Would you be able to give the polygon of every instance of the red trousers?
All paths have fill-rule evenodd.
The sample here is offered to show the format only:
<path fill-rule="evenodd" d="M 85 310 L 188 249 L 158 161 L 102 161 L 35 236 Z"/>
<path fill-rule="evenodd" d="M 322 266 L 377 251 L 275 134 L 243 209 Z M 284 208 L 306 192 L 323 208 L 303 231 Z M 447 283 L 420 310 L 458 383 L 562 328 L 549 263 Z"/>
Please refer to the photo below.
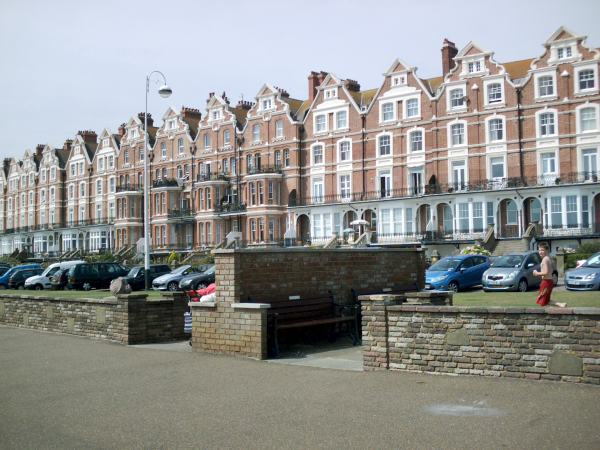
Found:
<path fill-rule="evenodd" d="M 551 295 L 554 285 L 553 280 L 549 279 L 543 279 L 540 284 L 539 294 L 537 298 L 536 303 L 541 306 L 546 306 L 550 301 Z"/>

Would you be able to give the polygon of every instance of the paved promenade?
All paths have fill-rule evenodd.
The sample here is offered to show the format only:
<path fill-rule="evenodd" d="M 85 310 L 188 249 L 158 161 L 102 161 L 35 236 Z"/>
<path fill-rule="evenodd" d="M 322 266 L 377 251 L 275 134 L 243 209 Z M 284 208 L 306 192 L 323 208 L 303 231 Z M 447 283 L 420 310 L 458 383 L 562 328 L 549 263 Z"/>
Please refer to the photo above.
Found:
<path fill-rule="evenodd" d="M 347 371 L 268 363 L 243 359 L 152 348 L 128 347 L 80 338 L 19 329 L 0 327 L 0 449 L 187 448 L 301 448 L 411 448 L 535 449 L 539 448 L 600 449 L 600 388 L 594 386 L 484 378 L 433 376 L 400 373 Z"/>

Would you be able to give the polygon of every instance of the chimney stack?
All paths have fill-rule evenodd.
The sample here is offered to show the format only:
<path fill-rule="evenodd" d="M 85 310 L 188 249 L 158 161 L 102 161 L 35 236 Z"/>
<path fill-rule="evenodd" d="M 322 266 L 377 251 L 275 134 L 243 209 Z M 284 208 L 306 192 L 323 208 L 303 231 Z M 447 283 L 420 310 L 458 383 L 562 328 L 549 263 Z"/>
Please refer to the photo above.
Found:
<path fill-rule="evenodd" d="M 126 129 L 126 125 L 127 124 L 123 123 L 119 126 L 118 130 L 119 136 L 123 137 L 124 135 L 125 137 Z"/>
<path fill-rule="evenodd" d="M 455 65 L 454 57 L 457 55 L 458 51 L 454 43 L 445 38 L 443 44 L 443 46 L 441 50 L 442 54 L 442 58 L 443 76 L 445 76 Z"/>
<path fill-rule="evenodd" d="M 147 123 L 148 127 L 152 127 L 153 125 L 153 121 L 151 113 L 148 113 L 147 116 Z M 145 113 L 141 112 L 138 115 L 138 117 L 142 123 L 143 125 L 144 121 L 144 117 Z"/>
<path fill-rule="evenodd" d="M 199 110 L 195 108 L 193 108 L 182 106 L 181 113 L 184 119 L 195 119 L 200 120 L 201 118 L 201 114 Z"/>
<path fill-rule="evenodd" d="M 239 100 L 237 106 L 235 107 L 245 110 L 250 110 L 254 104 L 253 102 L 249 101 Z"/>
<path fill-rule="evenodd" d="M 84 142 L 89 143 L 96 144 L 97 142 L 97 135 L 94 131 L 90 130 L 81 130 L 77 133 L 83 137 Z"/>
<path fill-rule="evenodd" d="M 316 96 L 317 88 L 324 80 L 327 77 L 328 73 L 323 71 L 317 72 L 311 71 L 308 77 L 308 99 L 311 103 Z"/>
<path fill-rule="evenodd" d="M 73 142 L 72 139 L 66 139 L 63 146 L 63 150 L 69 152 L 71 151 L 72 143 Z"/>
<path fill-rule="evenodd" d="M 344 82 L 345 87 L 350 91 L 355 92 L 359 92 L 360 90 L 360 85 L 356 80 L 346 79 Z"/>

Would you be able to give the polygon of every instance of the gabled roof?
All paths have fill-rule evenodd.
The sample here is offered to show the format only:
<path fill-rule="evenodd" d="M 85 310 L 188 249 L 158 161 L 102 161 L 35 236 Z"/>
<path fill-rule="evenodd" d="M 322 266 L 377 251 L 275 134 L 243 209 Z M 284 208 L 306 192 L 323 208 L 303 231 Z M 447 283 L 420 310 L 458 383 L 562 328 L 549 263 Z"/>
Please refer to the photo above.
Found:
<path fill-rule="evenodd" d="M 489 54 L 490 52 L 484 49 L 473 41 L 470 41 L 464 48 L 459 51 L 455 58 L 459 59 L 473 55 L 480 54 Z"/>
<path fill-rule="evenodd" d="M 564 26 L 560 26 L 543 45 L 548 46 L 552 43 L 559 41 L 574 39 L 585 39 L 585 36 L 580 36 L 576 34 Z"/>

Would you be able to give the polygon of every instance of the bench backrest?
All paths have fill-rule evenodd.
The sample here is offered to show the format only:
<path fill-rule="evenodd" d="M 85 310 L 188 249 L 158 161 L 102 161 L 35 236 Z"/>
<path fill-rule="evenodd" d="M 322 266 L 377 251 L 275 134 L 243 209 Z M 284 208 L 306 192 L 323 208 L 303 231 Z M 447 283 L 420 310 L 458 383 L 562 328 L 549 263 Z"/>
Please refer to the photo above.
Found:
<path fill-rule="evenodd" d="M 290 296 L 293 298 L 300 297 L 292 300 L 288 299 L 259 300 L 262 303 L 269 303 L 270 307 L 267 311 L 268 316 L 272 316 L 277 315 L 278 320 L 293 321 L 301 321 L 334 316 L 335 308 L 333 295 L 331 293 L 327 296 L 315 297 L 310 297 Z M 249 297 L 247 301 L 252 302 L 258 301 Z"/>

